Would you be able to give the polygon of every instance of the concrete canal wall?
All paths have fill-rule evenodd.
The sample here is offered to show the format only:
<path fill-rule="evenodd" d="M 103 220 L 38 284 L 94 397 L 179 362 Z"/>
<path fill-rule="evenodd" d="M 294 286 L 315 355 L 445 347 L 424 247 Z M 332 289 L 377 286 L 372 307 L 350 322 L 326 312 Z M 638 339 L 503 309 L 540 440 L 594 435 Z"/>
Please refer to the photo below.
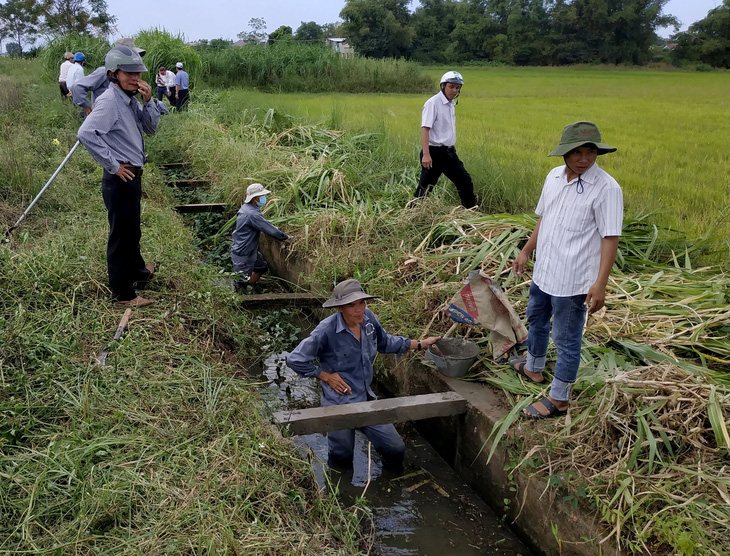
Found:
<path fill-rule="evenodd" d="M 485 385 L 447 377 L 422 364 L 420 355 L 409 353 L 399 359 L 391 355 L 383 356 L 389 373 L 378 385 L 395 396 L 403 396 L 452 391 L 462 395 L 468 402 L 467 413 L 458 417 L 438 418 L 416 422 L 418 431 L 471 487 L 489 504 L 498 515 L 502 515 L 525 543 L 538 554 L 588 556 L 599 554 L 622 554 L 611 539 L 599 545 L 607 530 L 599 525 L 598 516 L 582 504 L 575 507 L 575 499 L 565 500 L 572 493 L 549 485 L 547 476 L 531 475 L 529 469 L 513 469 L 521 462 L 508 452 L 510 445 L 525 445 L 521 450 L 512 450 L 516 455 L 529 452 L 531 422 L 522 422 L 520 431 L 514 426 L 501 441 L 491 459 L 487 462 L 490 445 L 484 445 L 495 423 L 510 411 L 501 393 Z M 285 245 L 262 236 L 261 250 L 275 274 L 308 290 L 322 288 L 307 281 L 312 272 L 306 261 L 287 251 Z"/>

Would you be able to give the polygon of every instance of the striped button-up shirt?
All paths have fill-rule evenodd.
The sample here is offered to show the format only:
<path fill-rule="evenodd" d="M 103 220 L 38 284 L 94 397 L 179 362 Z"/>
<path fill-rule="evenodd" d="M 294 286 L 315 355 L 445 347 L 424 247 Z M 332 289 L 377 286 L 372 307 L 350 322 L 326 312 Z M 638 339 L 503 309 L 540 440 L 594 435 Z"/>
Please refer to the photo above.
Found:
<path fill-rule="evenodd" d="M 623 197 L 619 184 L 607 173 L 594 164 L 590 169 L 580 176 L 580 185 L 577 178 L 567 181 L 566 166 L 555 167 L 546 178 L 536 212 L 542 218 L 538 234 L 533 281 L 542 291 L 550 295 L 561 297 L 586 294 L 597 278 L 600 264 L 602 238 L 621 235 L 623 215 Z"/>
<path fill-rule="evenodd" d="M 98 98 L 93 110 L 84 121 L 78 132 L 78 139 L 87 149 L 96 162 L 100 164 L 106 171 L 113 174 L 117 172 L 121 163 L 127 163 L 141 168 L 146 162 L 144 150 L 143 132 L 150 134 L 155 134 L 160 117 L 160 113 L 153 98 L 142 105 L 135 97 L 129 97 L 118 86 L 114 85 Z"/>
<path fill-rule="evenodd" d="M 95 103 L 98 98 L 109 88 L 110 82 L 107 76 L 107 72 L 106 68 L 102 66 L 93 71 L 92 73 L 78 80 L 73 86 L 68 88 L 72 94 L 72 100 L 75 105 L 85 108 L 91 108 L 88 98 L 88 93 L 91 92 L 92 100 Z"/>
<path fill-rule="evenodd" d="M 454 147 L 456 140 L 455 113 L 455 103 L 449 100 L 441 91 L 435 95 L 427 100 L 422 109 L 422 127 L 429 128 L 429 144 L 433 146 L 441 146 Z"/>
<path fill-rule="evenodd" d="M 342 313 L 338 311 L 320 322 L 310 335 L 295 348 L 287 358 L 287 365 L 300 375 L 306 377 L 318 377 L 321 372 L 338 373 L 351 389 L 349 395 L 340 395 L 322 381 L 322 405 L 326 406 L 365 401 L 376 398 L 371 388 L 373 377 L 373 363 L 377 353 L 404 353 L 410 346 L 410 338 L 388 335 L 372 311 L 365 308 L 363 320 L 360 326 L 361 336 L 360 342 L 345 323 Z M 318 358 L 318 366 L 312 362 Z"/>

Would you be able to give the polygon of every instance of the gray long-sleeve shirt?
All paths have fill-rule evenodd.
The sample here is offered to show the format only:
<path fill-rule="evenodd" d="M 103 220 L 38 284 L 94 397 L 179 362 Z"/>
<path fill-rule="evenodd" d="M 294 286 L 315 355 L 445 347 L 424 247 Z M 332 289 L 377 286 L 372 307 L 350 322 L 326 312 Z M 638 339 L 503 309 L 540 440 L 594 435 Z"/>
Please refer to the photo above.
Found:
<path fill-rule="evenodd" d="M 146 162 L 144 147 L 143 133 L 152 134 L 156 132 L 160 114 L 154 99 L 142 104 L 135 98 L 127 96 L 118 86 L 114 85 L 98 98 L 93 110 L 84 121 L 78 132 L 78 139 L 87 149 L 94 160 L 110 173 L 116 173 L 121 163 L 127 163 L 141 168 Z"/>
<path fill-rule="evenodd" d="M 78 80 L 70 89 L 72 96 L 72 100 L 74 104 L 83 108 L 91 108 L 88 98 L 88 93 L 91 92 L 93 103 L 109 88 L 110 82 L 107 76 L 107 72 L 106 68 L 102 66 L 93 71 L 92 73 Z"/>
<path fill-rule="evenodd" d="M 286 240 L 290 237 L 270 223 L 261 213 L 259 208 L 250 203 L 246 203 L 238 211 L 236 226 L 232 236 L 232 248 L 231 252 L 234 271 L 250 273 L 254 266 L 258 250 L 260 233 L 263 232 L 280 241 Z"/>

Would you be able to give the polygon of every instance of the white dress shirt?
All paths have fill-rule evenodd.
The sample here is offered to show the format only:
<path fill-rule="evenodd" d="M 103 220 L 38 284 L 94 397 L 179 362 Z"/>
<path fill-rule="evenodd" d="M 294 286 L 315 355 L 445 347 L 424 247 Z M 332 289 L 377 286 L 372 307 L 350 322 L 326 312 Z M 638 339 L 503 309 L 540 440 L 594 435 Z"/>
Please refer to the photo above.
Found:
<path fill-rule="evenodd" d="M 69 91 L 73 85 L 82 78 L 84 77 L 84 73 L 83 66 L 80 64 L 74 63 L 68 70 L 66 78 L 66 84 Z"/>
<path fill-rule="evenodd" d="M 70 67 L 74 65 L 74 61 L 66 60 L 60 65 L 59 82 L 65 82 L 67 78 L 67 75 Z"/>
<path fill-rule="evenodd" d="M 455 112 L 455 105 L 453 101 L 449 101 L 443 93 L 439 92 L 427 100 L 423 106 L 422 115 L 422 127 L 429 128 L 429 145 L 453 147 L 456 141 Z"/>
<path fill-rule="evenodd" d="M 565 166 L 556 167 L 548 174 L 535 212 L 542 217 L 538 234 L 533 281 L 544 293 L 559 297 L 565 297 L 586 294 L 597 278 L 600 264 L 602 238 L 621 235 L 623 216 L 623 197 L 619 184 L 607 173 L 594 164 L 590 169 L 580 176 L 580 185 L 578 178 L 568 181 Z"/>

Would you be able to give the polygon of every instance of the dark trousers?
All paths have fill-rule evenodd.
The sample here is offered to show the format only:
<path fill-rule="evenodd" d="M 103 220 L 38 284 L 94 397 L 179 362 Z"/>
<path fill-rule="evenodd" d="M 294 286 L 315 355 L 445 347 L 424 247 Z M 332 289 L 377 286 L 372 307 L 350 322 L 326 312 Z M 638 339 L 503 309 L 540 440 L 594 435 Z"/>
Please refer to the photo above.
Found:
<path fill-rule="evenodd" d="M 65 81 L 59 81 L 59 86 L 60 92 L 62 97 L 67 98 L 69 93 L 69 89 L 67 88 L 66 83 Z"/>
<path fill-rule="evenodd" d="M 141 228 L 141 179 L 142 171 L 140 167 L 132 180 L 125 182 L 115 175 L 104 171 L 102 182 L 102 193 L 104 202 L 108 212 L 109 232 L 107 250 L 107 263 L 110 287 L 114 301 L 126 301 L 136 298 L 134 283 L 149 280 L 149 272 L 146 268 L 140 250 Z"/>
<path fill-rule="evenodd" d="M 171 107 L 175 107 L 176 105 L 176 88 L 174 87 L 170 87 L 169 86 L 168 91 L 171 95 L 168 97 Z"/>
<path fill-rule="evenodd" d="M 167 96 L 167 87 L 165 86 L 159 86 L 158 84 L 157 89 L 157 98 L 159 101 L 163 101 Z"/>
<path fill-rule="evenodd" d="M 418 186 L 414 193 L 414 197 L 423 197 L 432 191 L 442 173 L 454 183 L 463 206 L 470 209 L 476 205 L 476 199 L 474 193 L 473 183 L 470 175 L 459 158 L 454 147 L 442 147 L 430 146 L 429 150 L 432 161 L 432 166 L 429 170 L 421 166 L 421 174 Z M 419 163 L 423 158 L 423 150 L 419 155 Z"/>
<path fill-rule="evenodd" d="M 176 107 L 176 111 L 187 111 L 189 99 L 189 94 L 188 89 L 180 89 L 177 96 Z"/>

